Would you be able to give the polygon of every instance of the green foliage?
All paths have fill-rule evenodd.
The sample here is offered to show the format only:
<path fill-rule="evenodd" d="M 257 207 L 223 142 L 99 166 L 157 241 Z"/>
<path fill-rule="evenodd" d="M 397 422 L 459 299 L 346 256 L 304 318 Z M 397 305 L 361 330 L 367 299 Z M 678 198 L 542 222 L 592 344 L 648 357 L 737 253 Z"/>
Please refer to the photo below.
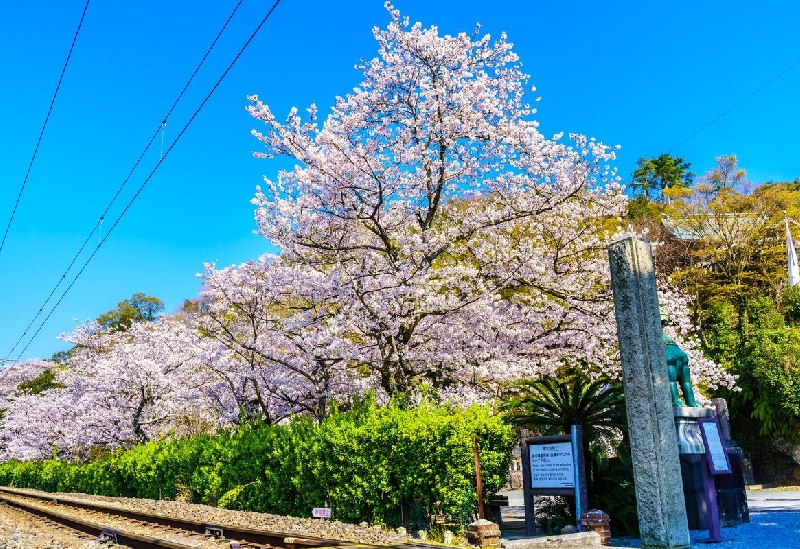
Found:
<path fill-rule="evenodd" d="M 702 333 L 705 352 L 712 358 L 728 370 L 732 372 L 738 357 L 738 352 L 741 340 L 740 333 L 737 328 L 738 324 L 738 316 L 735 307 L 727 301 L 718 301 L 710 304 L 703 314 L 702 324 L 704 328 Z"/>
<path fill-rule="evenodd" d="M 104 329 L 109 329 L 113 331 L 125 331 L 135 322 L 147 321 L 150 322 L 157 320 L 159 316 L 164 309 L 164 304 L 160 299 L 138 292 L 133 294 L 131 298 L 119 302 L 116 308 L 100 315 L 97 320 L 98 324 Z"/>
<path fill-rule="evenodd" d="M 479 440 L 483 486 L 488 494 L 499 490 L 506 482 L 512 439 L 511 429 L 485 407 L 474 407 L 464 410 L 424 402 L 413 408 L 392 405 L 380 408 L 368 400 L 345 412 L 336 412 L 318 424 L 298 417 L 283 427 L 253 422 L 240 426 L 237 431 L 180 440 L 150 442 L 88 464 L 73 464 L 57 460 L 33 463 L 12 461 L 0 465 L 0 484 L 57 491 L 75 491 L 116 496 L 180 499 L 229 508 L 309 517 L 312 507 L 330 506 L 339 520 L 400 526 L 425 527 L 435 513 L 448 517 L 448 524 L 467 524 L 476 508 L 473 438 Z M 422 524 L 409 524 L 409 508 L 419 509 Z"/>
<path fill-rule="evenodd" d="M 691 187 L 694 175 L 690 170 L 691 163 L 687 162 L 681 157 L 674 157 L 667 153 L 663 153 L 657 157 L 651 158 L 642 157 L 637 160 L 637 166 L 633 173 L 631 186 L 635 195 L 639 195 L 647 197 L 652 196 L 656 199 L 660 199 L 664 190 L 676 187 Z"/>
<path fill-rule="evenodd" d="M 745 304 L 744 325 L 743 327 L 746 334 L 761 330 L 781 329 L 784 325 L 784 319 L 782 314 L 777 311 L 775 303 L 772 298 L 765 296 L 757 296 L 748 300 Z"/>
<path fill-rule="evenodd" d="M 545 378 L 534 380 L 524 380 L 511 384 L 504 396 L 505 400 L 501 406 L 510 422 L 543 435 L 549 435 L 569 433 L 572 425 L 581 425 L 583 434 L 583 441 L 587 451 L 587 471 L 590 506 L 614 512 L 616 532 L 638 534 L 638 521 L 632 471 L 627 444 L 627 420 L 623 389 L 620 382 L 599 378 L 592 381 L 582 370 L 574 369 L 563 373 L 557 378 Z M 541 521 L 554 528 L 565 525 L 573 504 L 555 498 L 542 512 Z"/>
<path fill-rule="evenodd" d="M 787 288 L 783 295 L 783 303 L 785 319 L 789 323 L 796 326 L 800 324 L 800 287 L 798 285 Z"/>
<path fill-rule="evenodd" d="M 742 394 L 740 398 L 752 403 L 753 408 L 752 415 L 761 421 L 761 434 L 769 433 L 795 443 L 800 442 L 800 328 L 781 328 L 775 329 L 762 329 L 751 335 L 745 345 L 738 373 L 741 377 Z"/>
<path fill-rule="evenodd" d="M 746 300 L 759 296 L 768 296 L 780 303 L 780 297 L 786 286 L 780 283 L 787 280 L 786 249 L 784 217 L 800 218 L 800 193 L 792 185 L 780 184 L 758 186 L 751 194 L 737 191 L 726 183 L 718 187 L 708 183 L 698 183 L 692 191 L 675 197 L 664 210 L 666 223 L 678 234 L 690 239 L 684 248 L 684 257 L 675 271 L 667 273 L 674 283 L 696 297 L 695 306 L 699 312 L 715 301 L 726 300 L 740 310 Z"/>
<path fill-rule="evenodd" d="M 661 215 L 661 211 L 657 203 L 650 200 L 646 195 L 642 194 L 628 201 L 627 216 L 628 219 L 635 222 L 660 222 Z"/>
<path fill-rule="evenodd" d="M 56 373 L 55 368 L 50 368 L 41 373 L 40 375 L 30 380 L 21 383 L 17 388 L 17 390 L 24 394 L 33 395 L 37 395 L 47 390 L 51 389 L 64 387 L 64 385 L 55 381 L 55 377 Z"/>
<path fill-rule="evenodd" d="M 613 535 L 624 534 L 639 535 L 639 522 L 632 466 L 627 449 L 618 449 L 618 455 L 603 462 L 592 460 L 591 465 L 593 469 L 591 477 L 593 481 L 592 490 L 590 494 L 590 504 L 592 508 L 601 509 L 611 517 L 611 529 Z"/>
<path fill-rule="evenodd" d="M 585 442 L 592 448 L 602 445 L 602 440 L 615 438 L 619 432 L 627 428 L 624 394 L 621 383 L 600 378 L 592 380 L 581 370 L 573 369 L 556 378 L 549 377 L 533 380 L 522 380 L 511 384 L 505 395 L 505 400 L 501 407 L 512 424 L 546 435 L 569 433 L 572 425 L 581 425 Z"/>

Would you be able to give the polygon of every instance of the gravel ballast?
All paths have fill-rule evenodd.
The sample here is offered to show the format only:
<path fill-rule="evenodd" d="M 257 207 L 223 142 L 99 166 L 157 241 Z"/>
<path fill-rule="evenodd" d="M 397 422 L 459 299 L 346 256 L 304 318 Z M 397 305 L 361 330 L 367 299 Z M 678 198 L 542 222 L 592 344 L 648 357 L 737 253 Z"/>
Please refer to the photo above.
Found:
<path fill-rule="evenodd" d="M 364 544 L 395 544 L 413 540 L 411 536 L 385 530 L 379 527 L 367 527 L 348 524 L 334 520 L 288 517 L 263 513 L 227 510 L 204 505 L 173 501 L 87 495 L 80 493 L 48 493 L 31 490 L 23 490 L 32 494 L 39 495 L 45 494 L 53 498 L 60 498 L 102 503 L 109 506 L 194 520 L 201 522 L 284 533 L 288 536 L 302 537 L 306 536 L 326 538 Z"/>

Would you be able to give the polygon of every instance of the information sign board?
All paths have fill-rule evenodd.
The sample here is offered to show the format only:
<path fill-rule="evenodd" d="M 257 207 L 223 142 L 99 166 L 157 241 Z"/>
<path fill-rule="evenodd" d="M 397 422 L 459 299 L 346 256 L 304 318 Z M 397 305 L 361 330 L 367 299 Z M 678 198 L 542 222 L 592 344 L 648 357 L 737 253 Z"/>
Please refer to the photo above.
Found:
<path fill-rule="evenodd" d="M 588 496 L 586 488 L 585 459 L 582 449 L 582 431 L 580 425 L 571 425 L 570 434 L 537 436 L 526 439 L 522 449 L 523 496 L 525 503 L 525 517 L 526 533 L 530 535 L 536 534 L 534 504 L 534 496 L 575 496 L 575 517 L 580 517 L 583 511 L 588 508 Z"/>
<path fill-rule="evenodd" d="M 712 474 L 721 474 L 732 473 L 731 467 L 720 433 L 720 427 L 717 418 L 700 418 L 698 421 L 704 444 L 706 456 Z"/>
<path fill-rule="evenodd" d="M 312 513 L 313 518 L 331 518 L 331 508 L 313 508 Z"/>
<path fill-rule="evenodd" d="M 536 443 L 530 444 L 530 457 L 531 487 L 544 489 L 575 488 L 575 469 L 573 451 L 573 446 L 571 442 L 557 442 L 555 443 Z"/>

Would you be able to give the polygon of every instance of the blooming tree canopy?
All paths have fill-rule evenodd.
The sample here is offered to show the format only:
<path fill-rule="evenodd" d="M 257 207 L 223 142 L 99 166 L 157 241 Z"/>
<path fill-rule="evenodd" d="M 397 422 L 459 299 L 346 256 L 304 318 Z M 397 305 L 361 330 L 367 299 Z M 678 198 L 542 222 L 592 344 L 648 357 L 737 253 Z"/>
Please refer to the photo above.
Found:
<path fill-rule="evenodd" d="M 228 350 L 208 362 L 218 365 L 225 356 L 225 367 L 215 368 L 233 384 L 244 388 L 243 396 L 250 395 L 248 402 L 256 404 L 263 419 L 272 422 L 282 419 L 293 413 L 307 413 L 317 418 L 325 418 L 332 400 L 348 400 L 352 395 L 362 393 L 371 386 L 367 377 L 355 369 L 359 350 L 348 338 L 336 314 L 327 307 L 328 296 L 336 295 L 332 279 L 318 272 L 307 272 L 278 258 L 263 257 L 259 261 L 219 270 L 208 264 L 201 299 L 206 306 L 198 318 L 198 325 L 203 333 Z"/>
<path fill-rule="evenodd" d="M 201 364 L 198 357 L 198 333 L 177 319 L 165 318 L 154 322 L 133 323 L 127 331 L 92 331 L 81 328 L 72 336 L 82 344 L 73 350 L 69 367 L 58 372 L 57 379 L 61 387 L 51 389 L 40 395 L 16 395 L 0 421 L 2 445 L 5 456 L 26 459 L 39 459 L 50 456 L 55 451 L 58 455 L 73 458 L 85 457 L 94 446 L 116 447 L 172 434 L 178 436 L 207 431 L 227 424 L 212 393 L 216 380 Z"/>
<path fill-rule="evenodd" d="M 615 332 L 609 329 L 603 223 L 624 211 L 625 199 L 610 164 L 615 152 L 593 140 L 577 135 L 547 139 L 539 131 L 526 97 L 528 79 L 504 34 L 495 42 L 489 37 L 439 36 L 437 28 L 411 24 L 389 5 L 392 20 L 387 29 L 374 29 L 380 55 L 359 65 L 364 80 L 351 94 L 337 99 L 330 115 L 320 124 L 313 104 L 305 120 L 293 109 L 284 124 L 254 95 L 249 111 L 267 127 L 254 135 L 266 145 L 261 157 L 288 156 L 299 164 L 265 181 L 255 198 L 259 231 L 281 249 L 283 259 L 296 267 L 290 285 L 295 291 L 327 278 L 326 306 L 358 350 L 358 357 L 388 394 L 412 391 L 424 382 L 444 389 L 459 385 L 486 391 L 508 377 L 551 372 L 565 360 L 578 359 L 607 364 Z"/>

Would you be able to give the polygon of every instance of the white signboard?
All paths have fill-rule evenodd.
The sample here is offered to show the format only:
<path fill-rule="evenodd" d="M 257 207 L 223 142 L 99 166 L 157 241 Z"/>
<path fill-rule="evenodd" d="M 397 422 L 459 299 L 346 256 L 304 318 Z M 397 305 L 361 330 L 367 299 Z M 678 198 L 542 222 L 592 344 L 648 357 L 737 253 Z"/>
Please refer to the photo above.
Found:
<path fill-rule="evenodd" d="M 716 419 L 702 419 L 698 421 L 706 447 L 706 454 L 713 474 L 719 474 L 732 472 L 719 431 L 719 426 Z"/>
<path fill-rule="evenodd" d="M 571 442 L 561 442 L 546 444 L 530 444 L 531 487 L 548 489 L 559 488 L 575 488 L 575 481 L 574 462 Z"/>
<path fill-rule="evenodd" d="M 312 513 L 313 518 L 331 518 L 331 508 L 313 508 Z"/>

